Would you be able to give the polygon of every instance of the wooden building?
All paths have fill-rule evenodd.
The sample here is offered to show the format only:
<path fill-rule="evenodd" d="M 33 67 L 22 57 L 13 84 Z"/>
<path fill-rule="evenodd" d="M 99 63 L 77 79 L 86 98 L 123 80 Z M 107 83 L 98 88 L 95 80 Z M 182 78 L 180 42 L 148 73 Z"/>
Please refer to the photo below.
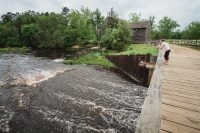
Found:
<path fill-rule="evenodd" d="M 150 23 L 147 21 L 143 21 L 145 22 L 140 22 L 132 24 L 131 28 L 133 29 L 132 41 L 135 43 L 145 43 L 149 41 L 150 39 Z"/>

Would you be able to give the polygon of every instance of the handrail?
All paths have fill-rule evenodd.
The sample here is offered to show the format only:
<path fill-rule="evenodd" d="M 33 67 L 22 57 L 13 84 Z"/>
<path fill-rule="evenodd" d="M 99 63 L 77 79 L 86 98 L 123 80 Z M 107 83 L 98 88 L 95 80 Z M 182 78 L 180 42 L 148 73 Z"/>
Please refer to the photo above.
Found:
<path fill-rule="evenodd" d="M 161 108 L 162 104 L 161 100 L 162 84 L 162 72 L 163 56 L 163 52 L 161 49 L 158 54 L 157 62 L 156 63 L 153 74 L 150 84 L 147 94 L 147 97 L 146 97 L 143 105 L 141 114 L 138 120 L 136 127 L 136 133 L 158 133 L 160 132 L 161 116 Z"/>
<path fill-rule="evenodd" d="M 167 41 L 172 44 L 182 45 L 191 46 L 195 46 L 199 47 L 200 45 L 200 40 L 191 40 L 177 39 L 171 39 L 167 40 Z"/>

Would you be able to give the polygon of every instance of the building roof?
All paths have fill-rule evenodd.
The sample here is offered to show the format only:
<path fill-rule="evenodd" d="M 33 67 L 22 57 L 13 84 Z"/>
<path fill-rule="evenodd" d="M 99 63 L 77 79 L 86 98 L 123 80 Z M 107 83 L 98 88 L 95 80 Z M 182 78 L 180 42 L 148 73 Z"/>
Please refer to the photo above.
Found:
<path fill-rule="evenodd" d="M 144 28 L 148 28 L 149 26 L 149 22 L 147 21 L 143 21 L 145 22 L 139 22 L 132 24 L 132 28 L 135 29 Z"/>

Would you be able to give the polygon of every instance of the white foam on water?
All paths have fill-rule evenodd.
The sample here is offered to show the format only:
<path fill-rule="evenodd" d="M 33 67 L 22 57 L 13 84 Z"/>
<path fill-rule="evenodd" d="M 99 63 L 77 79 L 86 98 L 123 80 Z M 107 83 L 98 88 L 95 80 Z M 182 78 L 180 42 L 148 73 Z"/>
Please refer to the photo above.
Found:
<path fill-rule="evenodd" d="M 2 81 L 0 81 L 0 87 L 4 85 L 6 84 Z"/>
<path fill-rule="evenodd" d="M 122 84 L 118 84 L 113 82 L 105 81 L 104 79 L 102 82 L 102 78 L 101 80 L 99 79 L 92 78 L 94 79 L 86 79 L 86 81 L 90 81 L 103 84 L 107 84 L 114 87 L 118 86 L 119 87 L 123 87 L 123 85 Z"/>
<path fill-rule="evenodd" d="M 43 106 L 41 107 L 35 107 L 35 109 L 38 109 L 36 111 L 42 114 L 44 120 L 46 120 L 50 122 L 55 122 L 59 124 L 60 126 L 65 127 L 66 131 L 67 129 L 69 133 L 70 132 L 74 123 L 67 120 L 62 117 L 63 114 L 64 113 L 58 110 L 51 110 L 48 108 Z"/>
<path fill-rule="evenodd" d="M 104 129 L 104 133 L 117 133 L 117 130 L 115 129 L 110 128 L 105 130 Z"/>
<path fill-rule="evenodd" d="M 78 105 L 76 104 L 83 105 L 85 107 L 87 107 L 89 111 L 93 112 L 97 112 L 99 110 L 101 110 L 97 113 L 99 113 L 104 120 L 108 123 L 113 123 L 113 119 L 119 123 L 122 125 L 124 125 L 124 124 L 130 127 L 131 128 L 134 126 L 132 125 L 136 125 L 136 121 L 135 119 L 137 118 L 137 114 L 135 114 L 133 109 L 127 109 L 125 108 L 121 109 L 107 108 L 100 106 L 96 105 L 96 103 L 86 100 L 72 97 L 63 93 L 59 92 L 60 93 L 54 93 L 54 95 L 58 98 L 63 101 L 68 101 L 70 100 L 73 104 Z M 111 116 L 113 118 L 110 120 L 109 120 L 104 116 L 108 116 L 107 115 Z M 121 103 L 121 100 L 120 101 Z"/>
<path fill-rule="evenodd" d="M 79 89 L 79 90 L 81 89 L 82 91 L 91 90 L 92 90 L 96 93 L 101 96 L 105 96 L 107 98 L 111 99 L 113 101 L 117 101 L 115 102 L 120 103 L 128 106 L 132 106 L 133 104 L 129 102 L 126 102 L 126 100 L 127 100 L 131 101 L 133 97 L 127 97 L 129 96 L 124 97 L 124 95 L 129 95 L 128 94 L 128 92 L 127 92 L 123 95 L 121 94 L 113 94 L 112 90 L 111 92 L 106 92 L 103 90 L 95 89 L 94 87 L 90 87 L 81 85 L 72 85 L 68 84 L 71 86 L 75 89 Z M 128 99 L 125 99 L 126 98 Z"/>
<path fill-rule="evenodd" d="M 68 70 L 69 70 L 71 69 L 64 68 L 60 69 L 62 68 L 58 69 L 52 70 L 43 70 L 35 71 L 35 73 L 31 73 L 21 74 L 19 77 L 15 77 L 15 80 L 11 82 L 12 85 L 16 85 L 21 83 L 24 84 L 28 85 L 30 86 L 38 83 L 49 79 L 54 77 L 58 74 L 63 73 Z"/>
<path fill-rule="evenodd" d="M 60 63 L 64 62 L 64 59 L 54 59 L 53 61 Z"/>
<path fill-rule="evenodd" d="M 9 124 L 8 124 L 11 119 L 13 118 L 14 114 L 14 112 L 11 112 L 7 110 L 5 106 L 0 106 L 0 111 L 3 112 L 4 115 L 0 116 L 0 132 L 3 132 L 8 133 L 10 130 Z"/>
<path fill-rule="evenodd" d="M 59 92 L 60 93 L 53 93 L 57 98 L 63 101 L 67 101 L 69 100 L 74 104 L 84 105 L 84 106 L 88 107 L 89 110 L 93 112 L 99 111 L 98 112 L 100 113 L 105 111 L 105 108 L 101 106 L 96 105 L 96 103 L 86 100 L 72 97 L 63 93 Z"/>
<path fill-rule="evenodd" d="M 134 125 L 136 125 L 136 121 L 138 116 L 138 113 L 135 113 L 142 109 L 141 108 L 142 104 L 141 104 L 143 100 L 138 96 L 133 96 L 131 90 L 133 88 L 129 87 L 124 87 L 128 90 L 127 91 L 115 94 L 114 95 L 113 91 L 109 92 L 108 93 L 106 89 L 103 90 L 88 86 L 81 85 L 75 84 L 77 85 L 72 84 L 74 85 L 69 85 L 71 86 L 75 89 L 85 91 L 89 91 L 87 92 L 93 91 L 93 92 L 98 94 L 101 97 L 105 97 L 109 99 L 115 103 L 123 104 L 123 105 L 127 106 L 120 109 L 119 109 L 104 107 L 104 111 L 100 114 L 103 119 L 108 123 L 112 123 L 112 120 L 116 119 L 115 120 L 122 125 L 126 125 L 130 127 L 128 128 L 134 128 Z M 109 120 L 105 117 L 105 113 L 106 114 L 113 117 L 111 118 L 113 119 Z M 73 100 L 78 100 L 74 98 Z M 79 103 L 82 104 L 82 103 L 83 102 Z M 117 86 L 120 87 L 122 86 Z M 104 83 L 106 83 L 105 81 Z"/>
<path fill-rule="evenodd" d="M 8 82 L 12 85 L 24 84 L 28 85 L 32 85 L 49 79 L 60 73 L 62 73 L 66 71 L 71 69 L 65 65 L 61 63 L 55 63 L 61 61 L 61 59 L 58 59 L 54 61 L 46 59 L 38 58 L 27 55 L 23 56 L 23 55 L 14 54 L 12 55 L 8 54 L 10 55 L 5 55 L 5 57 L 1 57 L 5 59 L 5 62 L 0 64 L 4 65 L 2 67 L 2 73 L 7 73 L 1 77 L 3 78 L 0 78 L 0 87 Z M 8 79 L 7 81 L 5 80 Z"/>
<path fill-rule="evenodd" d="M 106 133 L 117 133 L 117 130 L 115 129 L 110 128 L 108 129 L 97 129 L 93 127 L 88 125 L 85 123 L 78 124 L 74 124 L 73 120 L 70 121 L 70 119 L 68 120 L 61 116 L 64 115 L 62 114 L 64 113 L 58 110 L 51 110 L 48 108 L 43 106 L 41 107 L 35 107 L 35 108 L 37 112 L 42 114 L 44 120 L 46 120 L 50 122 L 55 122 L 59 124 L 60 126 L 65 128 L 68 132 L 73 132 L 72 127 L 75 126 L 77 127 L 77 131 L 75 132 L 80 133 L 82 133 L 82 131 L 92 131 Z"/>
<path fill-rule="evenodd" d="M 48 80 L 48 79 L 53 77 L 60 73 L 62 73 L 66 71 L 68 69 L 60 69 L 62 70 L 57 69 L 59 70 L 55 70 L 49 71 L 41 70 L 41 73 L 37 73 L 36 75 L 29 75 L 26 77 L 24 78 L 27 78 L 26 83 L 28 85 L 32 85 L 43 81 Z"/>

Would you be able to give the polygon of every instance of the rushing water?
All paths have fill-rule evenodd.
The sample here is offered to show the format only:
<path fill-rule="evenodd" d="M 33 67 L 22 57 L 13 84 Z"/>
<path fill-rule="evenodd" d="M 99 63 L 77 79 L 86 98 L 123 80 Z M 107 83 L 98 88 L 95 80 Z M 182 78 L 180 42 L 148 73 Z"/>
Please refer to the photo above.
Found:
<path fill-rule="evenodd" d="M 21 133 L 125 133 L 134 132 L 137 119 L 140 114 L 142 105 L 146 94 L 147 88 L 134 84 L 122 78 L 118 75 L 110 71 L 104 69 L 100 67 L 80 65 L 74 66 L 64 65 L 55 61 L 55 60 L 38 57 L 32 55 L 8 54 L 1 54 L 0 57 L 0 132 Z"/>

